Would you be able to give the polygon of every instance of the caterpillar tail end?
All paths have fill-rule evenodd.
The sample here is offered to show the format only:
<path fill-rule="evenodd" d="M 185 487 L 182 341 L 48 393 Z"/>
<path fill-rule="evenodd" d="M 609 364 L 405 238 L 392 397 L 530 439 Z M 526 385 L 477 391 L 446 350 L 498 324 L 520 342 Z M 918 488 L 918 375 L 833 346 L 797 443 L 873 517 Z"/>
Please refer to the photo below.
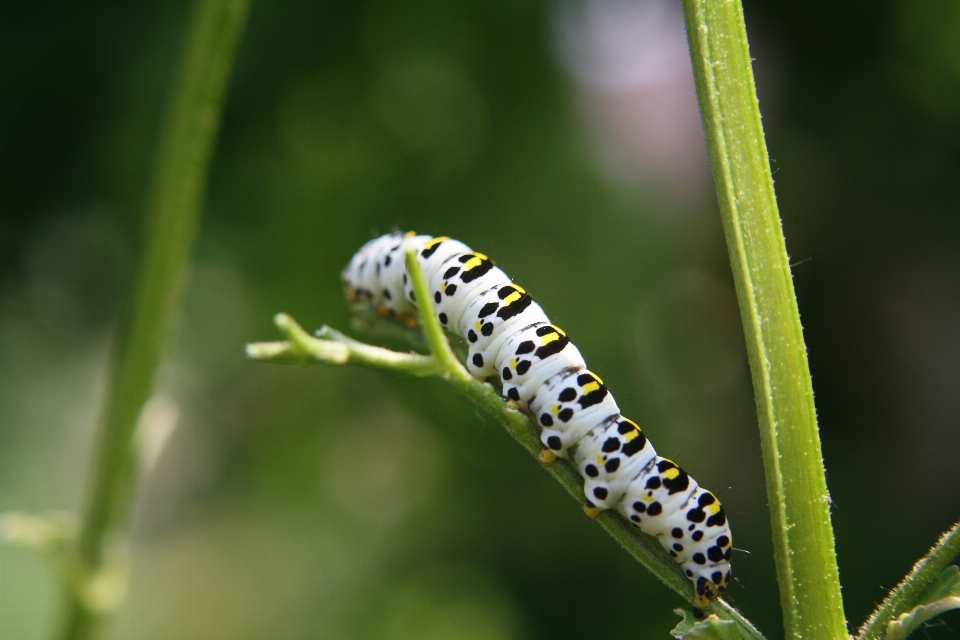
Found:
<path fill-rule="evenodd" d="M 693 602 L 693 612 L 696 618 L 702 618 L 704 614 L 703 609 L 709 607 L 710 603 L 710 599 L 705 595 L 697 594 Z"/>
<path fill-rule="evenodd" d="M 544 449 L 539 452 L 537 457 L 541 464 L 548 465 L 552 464 L 558 457 L 549 449 Z"/>
<path fill-rule="evenodd" d="M 602 510 L 588 501 L 581 505 L 582 508 L 585 514 L 592 518 L 597 518 Z"/>

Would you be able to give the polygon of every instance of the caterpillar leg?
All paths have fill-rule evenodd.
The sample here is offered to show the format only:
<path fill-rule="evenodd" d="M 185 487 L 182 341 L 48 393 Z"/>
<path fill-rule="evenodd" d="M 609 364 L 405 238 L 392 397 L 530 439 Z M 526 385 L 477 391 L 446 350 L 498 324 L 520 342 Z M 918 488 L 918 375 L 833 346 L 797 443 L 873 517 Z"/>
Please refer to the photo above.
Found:
<path fill-rule="evenodd" d="M 557 458 L 557 457 L 551 450 L 547 449 L 542 449 L 538 454 L 538 459 L 541 463 L 545 465 L 549 465 L 553 463 Z"/>
<path fill-rule="evenodd" d="M 704 618 L 706 614 L 705 613 L 702 608 L 701 608 L 695 604 L 692 607 L 692 612 L 695 618 L 699 620 Z"/>
<path fill-rule="evenodd" d="M 602 510 L 594 505 L 589 500 L 584 503 L 581 506 L 585 514 L 592 518 L 596 518 Z"/>

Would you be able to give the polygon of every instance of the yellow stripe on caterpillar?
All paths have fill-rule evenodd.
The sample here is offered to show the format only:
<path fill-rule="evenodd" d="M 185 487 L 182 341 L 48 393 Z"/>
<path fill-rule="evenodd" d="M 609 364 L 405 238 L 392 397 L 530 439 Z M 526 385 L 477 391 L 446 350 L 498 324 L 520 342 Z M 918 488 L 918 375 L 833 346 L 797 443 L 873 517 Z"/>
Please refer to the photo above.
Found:
<path fill-rule="evenodd" d="M 441 237 L 436 237 L 427 242 L 424 246 L 425 249 L 429 249 L 445 241 L 450 240 L 450 238 L 445 236 L 439 236 Z"/>

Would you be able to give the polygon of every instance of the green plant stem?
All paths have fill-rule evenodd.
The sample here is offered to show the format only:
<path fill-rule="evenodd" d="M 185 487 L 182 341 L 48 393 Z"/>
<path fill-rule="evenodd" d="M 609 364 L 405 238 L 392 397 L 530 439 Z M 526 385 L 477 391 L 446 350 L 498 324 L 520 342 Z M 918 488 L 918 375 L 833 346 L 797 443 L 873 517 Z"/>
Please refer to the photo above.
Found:
<path fill-rule="evenodd" d="M 418 376 L 440 375 L 445 369 L 434 356 L 411 353 L 401 353 L 356 341 L 328 327 L 324 327 L 318 332 L 322 337 L 317 339 L 311 336 L 287 314 L 279 313 L 274 319 L 275 324 L 289 339 L 285 341 L 247 344 L 247 356 L 253 359 L 275 362 L 336 365 L 353 364 L 396 371 Z"/>
<path fill-rule="evenodd" d="M 757 100 L 740 0 L 684 0 L 685 19 L 702 118 L 743 322 L 756 399 L 782 609 L 787 638 L 838 640 L 847 638 L 826 483 L 805 346 L 784 238 L 778 213 Z"/>
<path fill-rule="evenodd" d="M 915 607 L 918 599 L 932 582 L 945 570 L 960 553 L 960 521 L 942 536 L 930 551 L 916 563 L 910 572 L 896 588 L 892 590 L 860 629 L 858 636 L 859 640 L 878 640 L 884 637 L 888 623 Z"/>
<path fill-rule="evenodd" d="M 538 429 L 526 415 L 502 399 L 491 385 L 473 378 L 456 358 L 436 317 L 423 274 L 415 257 L 407 255 L 407 267 L 420 307 L 421 320 L 432 355 L 404 354 L 361 343 L 326 327 L 318 332 L 319 338 L 311 337 L 287 314 L 278 314 L 275 320 L 278 327 L 287 337 L 286 341 L 248 344 L 247 355 L 258 360 L 281 363 L 360 364 L 417 375 L 437 375 L 505 426 L 510 435 L 532 456 L 538 457 L 542 449 Z M 617 513 L 607 510 L 596 517 L 597 523 L 633 557 L 676 593 L 689 602 L 695 597 L 695 592 L 679 566 L 652 537 L 647 536 Z M 567 461 L 559 459 L 544 467 L 580 504 L 584 504 L 583 481 L 576 469 Z M 763 636 L 734 608 L 722 600 L 714 600 L 709 610 L 723 619 L 735 621 L 741 638 L 762 640 Z M 366 360 L 360 358 L 360 353 L 367 353 Z"/>
<path fill-rule="evenodd" d="M 77 542 L 78 560 L 93 580 L 102 569 L 109 551 L 107 543 L 125 531 L 135 490 L 138 454 L 132 445 L 134 430 L 143 406 L 151 392 L 164 347 L 176 319 L 187 274 L 228 77 L 249 6 L 248 0 L 198 0 L 194 9 L 175 88 L 168 105 L 146 206 L 145 242 L 132 299 L 119 328 L 114 347 L 106 393 L 101 407 L 96 450 Z M 104 612 L 75 593 L 65 637 L 73 639 L 92 637 Z"/>
<path fill-rule="evenodd" d="M 455 355 L 435 314 L 430 292 L 414 250 L 408 250 L 405 257 L 407 272 L 411 279 L 414 291 L 420 310 L 420 320 L 426 339 L 431 351 L 441 364 L 445 370 L 442 376 L 449 381 L 459 384 L 468 384 L 475 380 L 458 360 Z"/>

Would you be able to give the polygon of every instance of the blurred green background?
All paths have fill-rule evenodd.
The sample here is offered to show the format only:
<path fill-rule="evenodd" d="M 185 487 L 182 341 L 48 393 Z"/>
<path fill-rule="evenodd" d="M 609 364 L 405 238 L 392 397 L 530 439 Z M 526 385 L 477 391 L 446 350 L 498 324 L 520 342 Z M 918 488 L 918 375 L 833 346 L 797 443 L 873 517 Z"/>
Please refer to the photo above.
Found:
<path fill-rule="evenodd" d="M 134 526 L 134 564 L 129 602 L 110 627 L 108 638 L 235 640 L 266 638 L 504 639 L 665 637 L 680 601 L 620 550 L 494 422 L 439 382 L 357 369 L 281 367 L 245 361 L 244 342 L 275 338 L 271 315 L 286 310 L 308 327 L 349 325 L 338 272 L 365 239 L 396 227 L 455 237 L 492 256 L 568 333 L 657 447 L 719 495 L 731 517 L 738 549 L 730 599 L 773 639 L 781 635 L 754 409 L 734 292 L 703 146 L 678 1 L 573 0 L 564 2 L 322 1 L 254 2 L 229 94 L 185 309 L 159 388 L 159 414 L 176 427 L 141 491 Z M 776 184 L 810 352 L 848 616 L 856 625 L 960 513 L 960 7 L 950 0 L 748 2 L 745 7 Z M 144 191 L 189 9 L 187 1 L 155 3 L 4 2 L 0 11 L 0 511 L 73 510 L 81 496 L 111 330 L 128 293 L 138 248 Z M 50 639 L 60 623 L 61 597 L 43 560 L 22 547 L 0 546 L 0 638 Z M 956 637 L 948 626 L 934 626 L 929 638 Z"/>

